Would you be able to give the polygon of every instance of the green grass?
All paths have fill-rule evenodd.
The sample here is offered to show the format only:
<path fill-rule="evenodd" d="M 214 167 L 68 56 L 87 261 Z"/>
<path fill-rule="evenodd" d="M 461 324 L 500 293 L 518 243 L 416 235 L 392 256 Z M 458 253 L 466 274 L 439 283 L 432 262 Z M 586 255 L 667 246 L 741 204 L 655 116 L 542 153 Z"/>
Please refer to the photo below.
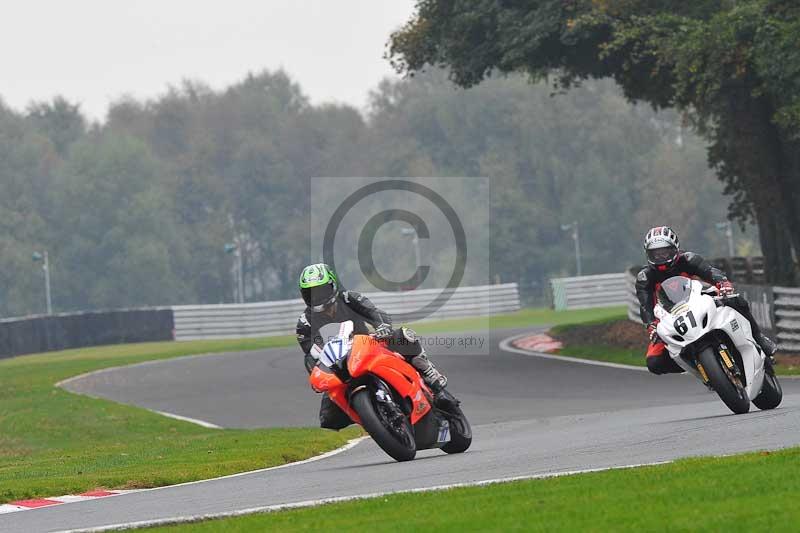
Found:
<path fill-rule="evenodd" d="M 198 523 L 158 528 L 153 530 L 169 533 L 219 531 L 233 532 L 270 531 L 348 530 L 373 531 L 387 528 L 401 532 L 430 531 L 717 531 L 797 531 L 800 515 L 797 496 L 800 492 L 800 447 L 773 453 L 764 452 L 721 458 L 699 458 L 683 460 L 667 465 L 610 471 L 420 494 L 400 494 L 366 500 Z"/>
<path fill-rule="evenodd" d="M 643 347 L 634 349 L 603 344 L 574 344 L 566 345 L 555 354 L 592 360 L 602 361 L 646 367 L 645 346 L 643 340 Z M 581 327 L 615 322 L 626 318 L 624 313 L 578 323 L 561 324 L 551 329 L 552 334 L 564 333 L 572 329 Z M 775 367 L 777 375 L 800 375 L 800 365 L 787 363 L 783 361 Z"/>
<path fill-rule="evenodd" d="M 594 346 L 588 345 L 578 345 L 574 346 L 566 346 L 560 350 L 556 355 L 561 355 L 594 360 L 625 364 L 646 367 L 646 362 L 645 356 L 642 350 L 608 347 L 610 346 L 598 345 Z"/>
<path fill-rule="evenodd" d="M 357 429 L 339 433 L 313 429 L 218 430 L 204 428 L 158 415 L 143 409 L 72 394 L 54 386 L 60 380 L 100 368 L 199 353 L 245 350 L 290 345 L 296 341 L 289 336 L 255 340 L 174 342 L 101 347 L 20 357 L 0 361 L 0 503 L 32 497 L 77 493 L 98 487 L 117 488 L 138 488 L 178 483 L 282 464 L 312 456 L 337 447 L 357 435 Z"/>
<path fill-rule="evenodd" d="M 557 311 L 541 308 L 526 308 L 517 312 L 481 318 L 454 319 L 413 324 L 413 328 L 420 333 L 426 333 L 456 331 L 479 331 L 489 328 L 493 329 L 520 328 L 534 326 L 582 323 L 612 318 L 621 316 L 625 311 L 625 307 L 608 307 L 602 308 L 567 311 Z"/>
<path fill-rule="evenodd" d="M 293 336 L 254 339 L 151 343 L 97 347 L 25 356 L 0 361 L 0 503 L 26 498 L 74 493 L 97 488 L 135 488 L 159 486 L 201 479 L 276 465 L 305 458 L 338 447 L 358 433 L 356 429 L 339 433 L 311 429 L 213 430 L 160 416 L 143 409 L 69 393 L 53 385 L 67 378 L 99 369 L 194 354 L 229 352 L 297 345 Z M 486 319 L 464 319 L 425 323 L 418 326 L 420 332 L 459 331 L 489 327 L 506 328 L 589 320 L 608 315 L 609 309 L 558 313 L 541 309 L 526 309 L 519 312 Z"/>

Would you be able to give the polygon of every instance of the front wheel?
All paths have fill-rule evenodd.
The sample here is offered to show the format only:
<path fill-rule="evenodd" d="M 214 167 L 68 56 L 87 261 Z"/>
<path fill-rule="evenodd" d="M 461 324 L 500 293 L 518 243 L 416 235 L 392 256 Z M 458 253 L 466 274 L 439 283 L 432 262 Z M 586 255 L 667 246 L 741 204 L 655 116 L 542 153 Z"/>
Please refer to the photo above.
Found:
<path fill-rule="evenodd" d="M 360 417 L 363 427 L 380 447 L 389 455 L 397 461 L 408 461 L 414 459 L 416 452 L 416 444 L 414 438 L 413 430 L 407 417 L 394 415 L 384 406 L 375 401 L 374 396 L 367 388 L 355 393 L 351 398 L 351 404 Z"/>
<path fill-rule="evenodd" d="M 753 399 L 753 403 L 761 410 L 775 409 L 782 401 L 782 389 L 773 369 L 765 369 L 764 381 L 760 393 Z"/>
<path fill-rule="evenodd" d="M 739 378 L 722 366 L 717 355 L 717 350 L 712 347 L 707 347 L 699 354 L 697 358 L 705 371 L 712 386 L 720 398 L 733 413 L 738 414 L 743 414 L 749 412 L 750 400 L 746 391 Z"/>

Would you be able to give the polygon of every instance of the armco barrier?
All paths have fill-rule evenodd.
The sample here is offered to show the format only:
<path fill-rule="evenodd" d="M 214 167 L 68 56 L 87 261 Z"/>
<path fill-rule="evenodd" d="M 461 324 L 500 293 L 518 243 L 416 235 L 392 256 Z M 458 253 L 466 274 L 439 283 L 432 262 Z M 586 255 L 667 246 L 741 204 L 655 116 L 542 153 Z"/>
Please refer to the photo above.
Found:
<path fill-rule="evenodd" d="M 175 340 L 253 337 L 294 334 L 298 316 L 305 306 L 300 298 L 282 301 L 242 304 L 180 306 L 173 307 L 175 327 Z M 460 287 L 451 291 L 450 299 L 439 309 L 430 315 L 412 314 L 441 293 L 442 289 L 427 289 L 403 292 L 385 292 L 364 294 L 378 306 L 393 315 L 406 314 L 406 320 L 425 320 L 480 316 L 516 311 L 520 309 L 518 289 L 516 282 L 485 286 Z"/>
<path fill-rule="evenodd" d="M 640 306 L 635 289 L 636 277 L 641 267 L 633 267 L 624 273 L 626 288 L 626 298 L 627 312 L 629 320 L 637 323 L 642 324 L 640 313 Z"/>
<path fill-rule="evenodd" d="M 800 288 L 773 287 L 775 323 L 779 348 L 781 351 L 790 352 L 800 352 Z"/>
<path fill-rule="evenodd" d="M 555 310 L 565 310 L 622 305 L 627 304 L 627 287 L 625 274 L 616 273 L 614 274 L 592 275 L 579 277 L 555 278 L 550 280 L 553 294 L 553 306 Z"/>
<path fill-rule="evenodd" d="M 165 340 L 171 340 L 173 336 L 173 314 L 170 308 L 160 309 L 139 309 L 61 314 L 0 320 L 0 358 L 24 354 L 100 345 Z"/>

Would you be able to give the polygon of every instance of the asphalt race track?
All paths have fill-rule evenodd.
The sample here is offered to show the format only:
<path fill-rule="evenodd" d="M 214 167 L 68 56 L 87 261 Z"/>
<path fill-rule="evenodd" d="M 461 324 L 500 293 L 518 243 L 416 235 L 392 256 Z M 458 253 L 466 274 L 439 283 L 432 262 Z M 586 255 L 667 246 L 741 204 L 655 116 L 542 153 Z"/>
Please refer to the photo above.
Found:
<path fill-rule="evenodd" d="M 319 461 L 255 473 L 27 511 L 0 515 L 0 532 L 66 530 L 219 513 L 294 502 L 518 476 L 664 461 L 692 455 L 726 454 L 761 449 L 773 449 L 800 444 L 800 380 L 783 379 L 784 401 L 778 410 L 733 416 L 717 397 L 688 376 L 653 376 L 646 372 L 545 359 L 501 351 L 497 343 L 519 331 L 492 331 L 482 349 L 459 346 L 428 351 L 450 378 L 450 389 L 460 398 L 474 428 L 473 446 L 466 454 L 449 456 L 437 450 L 420 451 L 413 463 L 395 463 L 369 439 L 347 451 Z M 315 426 L 319 399 L 308 387 L 299 351 L 287 348 L 212 356 L 195 356 L 104 371 L 65 383 L 69 390 L 193 418 L 224 427 Z"/>

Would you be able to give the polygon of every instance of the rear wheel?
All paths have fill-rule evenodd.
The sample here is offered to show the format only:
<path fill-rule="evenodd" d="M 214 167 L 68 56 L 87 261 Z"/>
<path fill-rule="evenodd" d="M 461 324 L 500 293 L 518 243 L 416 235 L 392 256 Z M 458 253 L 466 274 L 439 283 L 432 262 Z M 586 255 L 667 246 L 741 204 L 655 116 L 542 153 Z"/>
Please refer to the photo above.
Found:
<path fill-rule="evenodd" d="M 454 406 L 447 410 L 452 416 L 448 417 L 450 428 L 450 435 L 451 439 L 448 443 L 441 447 L 442 451 L 451 454 L 462 453 L 470 447 L 472 440 L 472 436 L 471 427 L 466 417 L 460 407 Z"/>
<path fill-rule="evenodd" d="M 354 394 L 351 399 L 351 404 L 360 417 L 363 427 L 380 447 L 389 455 L 397 461 L 408 461 L 414 459 L 416 452 L 416 446 L 413 431 L 407 417 L 392 411 L 376 400 L 373 394 L 367 389 L 363 389 Z"/>
<path fill-rule="evenodd" d="M 736 414 L 742 414 L 749 412 L 750 401 L 746 391 L 740 379 L 723 366 L 719 359 L 715 348 L 708 347 L 698 355 L 698 359 L 706 373 L 712 386 L 722 400 L 730 410 Z"/>
<path fill-rule="evenodd" d="M 765 369 L 764 381 L 760 392 L 753 402 L 759 409 L 763 410 L 774 409 L 782 402 L 782 388 L 772 368 Z"/>

